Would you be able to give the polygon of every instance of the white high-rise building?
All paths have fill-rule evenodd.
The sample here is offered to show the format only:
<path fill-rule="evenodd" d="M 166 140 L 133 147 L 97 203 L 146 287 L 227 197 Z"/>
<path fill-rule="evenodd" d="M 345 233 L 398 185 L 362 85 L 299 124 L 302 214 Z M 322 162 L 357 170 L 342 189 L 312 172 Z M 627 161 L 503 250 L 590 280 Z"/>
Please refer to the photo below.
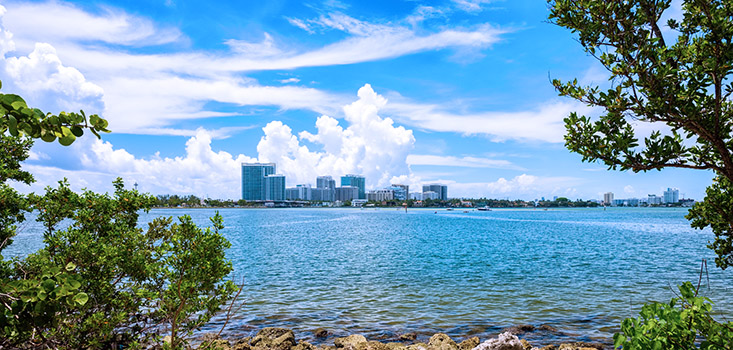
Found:
<path fill-rule="evenodd" d="M 668 203 L 678 203 L 679 201 L 679 190 L 676 188 L 667 188 L 667 189 L 663 194 L 663 203 L 667 204 Z"/>
<path fill-rule="evenodd" d="M 608 192 L 604 194 L 604 197 L 603 201 L 604 205 L 609 206 L 615 205 L 614 204 L 614 193 L 612 192 Z"/>

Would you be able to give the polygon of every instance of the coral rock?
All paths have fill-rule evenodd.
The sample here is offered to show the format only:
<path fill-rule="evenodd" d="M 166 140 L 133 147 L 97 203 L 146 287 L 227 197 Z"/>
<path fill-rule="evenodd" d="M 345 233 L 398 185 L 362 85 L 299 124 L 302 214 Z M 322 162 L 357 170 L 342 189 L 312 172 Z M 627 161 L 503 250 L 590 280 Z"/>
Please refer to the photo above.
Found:
<path fill-rule="evenodd" d="M 251 340 L 250 344 L 253 349 L 260 350 L 288 350 L 296 345 L 294 334 L 292 330 L 280 328 L 267 327 L 269 328 L 264 328 L 258 332 L 256 336 Z"/>
<path fill-rule="evenodd" d="M 459 350 L 470 350 L 474 348 L 479 345 L 480 341 L 478 337 L 474 337 L 467 339 L 458 344 L 458 346 Z"/>
<path fill-rule="evenodd" d="M 525 350 L 522 344 L 516 335 L 514 335 L 509 332 L 506 332 L 501 334 L 497 338 L 493 338 L 483 342 L 472 350 Z"/>
<path fill-rule="evenodd" d="M 437 333 L 431 337 L 428 343 L 428 350 L 458 350 L 457 344 L 447 335 L 443 333 Z"/>
<path fill-rule="evenodd" d="M 367 342 L 366 338 L 362 335 L 354 334 L 355 335 L 350 335 L 346 337 L 334 338 L 334 345 L 338 348 L 352 349 L 356 349 L 358 344 Z"/>

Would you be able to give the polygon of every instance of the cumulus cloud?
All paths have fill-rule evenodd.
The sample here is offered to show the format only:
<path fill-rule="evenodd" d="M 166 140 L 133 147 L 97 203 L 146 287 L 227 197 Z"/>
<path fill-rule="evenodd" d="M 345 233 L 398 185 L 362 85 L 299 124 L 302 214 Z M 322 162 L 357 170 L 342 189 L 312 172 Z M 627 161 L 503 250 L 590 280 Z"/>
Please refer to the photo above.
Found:
<path fill-rule="evenodd" d="M 72 146 L 79 159 L 81 169 L 70 179 L 76 187 L 91 186 L 95 190 L 105 190 L 105 185 L 120 175 L 129 182 L 138 182 L 144 191 L 155 193 L 170 193 L 193 194 L 221 198 L 239 198 L 241 185 L 240 168 L 242 162 L 275 162 L 279 173 L 285 174 L 289 185 L 314 182 L 318 175 L 331 175 L 337 177 L 349 173 L 363 174 L 366 178 L 368 187 L 381 187 L 397 182 L 415 185 L 421 180 L 412 173 L 405 159 L 414 147 L 415 140 L 412 131 L 395 125 L 393 120 L 379 116 L 379 111 L 388 101 L 378 94 L 368 84 L 358 90 L 358 100 L 343 107 L 347 125 L 341 126 L 338 120 L 325 115 L 318 118 L 316 125 L 317 133 L 313 134 L 306 131 L 295 134 L 291 127 L 279 121 L 272 121 L 262 128 L 263 135 L 257 146 L 257 158 L 240 154 L 236 156 L 223 151 L 215 151 L 212 146 L 213 132 L 201 129 L 187 141 L 184 156 L 169 158 L 153 157 L 149 159 L 140 159 L 124 149 L 116 149 L 112 143 L 90 138 L 82 138 Z M 35 166 L 39 182 L 34 188 L 52 185 L 58 179 L 50 176 L 55 171 L 60 175 L 69 173 L 68 170 Z"/>
<path fill-rule="evenodd" d="M 576 186 L 582 183 L 582 179 L 570 177 L 544 177 L 526 174 L 522 174 L 510 179 L 502 178 L 492 182 L 484 183 L 460 183 L 450 182 L 449 188 L 451 192 L 451 196 L 477 198 L 481 197 L 494 198 L 504 198 L 509 196 L 513 199 L 532 199 L 554 195 L 572 197 L 577 195 L 577 191 Z"/>
<path fill-rule="evenodd" d="M 412 154 L 407 157 L 407 163 L 411 165 L 431 165 L 457 167 L 482 168 L 512 169 L 515 170 L 524 170 L 524 169 L 506 160 L 484 158 L 467 156 L 467 157 L 444 156 L 434 155 L 422 155 Z"/>
<path fill-rule="evenodd" d="M 368 83 L 358 91 L 359 99 L 343 108 L 347 127 L 342 127 L 337 119 L 324 115 L 318 118 L 316 125 L 318 131 L 315 135 L 306 131 L 301 132 L 296 137 L 290 127 L 278 121 L 270 122 L 263 130 L 265 134 L 257 146 L 260 161 L 277 162 L 279 171 L 286 175 L 290 184 L 303 183 L 313 183 L 317 175 L 331 175 L 338 176 L 349 173 L 363 174 L 366 178 L 368 187 L 379 187 L 386 186 L 396 177 L 410 175 L 410 170 L 406 161 L 409 152 L 413 149 L 415 140 L 412 131 L 400 126 L 395 126 L 393 119 L 380 117 L 377 112 L 386 105 L 387 100 L 375 92 Z M 323 151 L 314 151 L 300 141 L 308 141 L 316 146 L 320 146 Z"/>

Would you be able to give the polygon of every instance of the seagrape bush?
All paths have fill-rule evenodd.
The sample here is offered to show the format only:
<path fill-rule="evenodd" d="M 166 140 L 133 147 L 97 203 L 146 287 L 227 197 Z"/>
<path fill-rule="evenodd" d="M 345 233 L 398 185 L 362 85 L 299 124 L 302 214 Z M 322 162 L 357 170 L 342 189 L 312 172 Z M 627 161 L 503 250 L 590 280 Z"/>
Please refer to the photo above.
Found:
<path fill-rule="evenodd" d="M 157 344 L 169 349 L 185 348 L 189 336 L 213 317 L 238 289 L 233 282 L 223 280 L 233 269 L 224 252 L 231 244 L 219 233 L 223 226 L 222 218 L 218 213 L 211 219 L 212 227 L 204 229 L 197 227 L 188 216 L 155 219 L 144 229 L 138 227 L 139 212 L 150 210 L 156 198 L 133 190 L 126 190 L 121 179 L 114 181 L 114 194 L 101 194 L 90 191 L 75 193 L 64 179 L 41 195 L 21 195 L 9 185 L 9 181 L 31 184 L 34 177 L 20 167 L 35 139 L 68 146 L 87 131 L 97 136 L 107 131 L 107 121 L 96 115 L 86 116 L 84 112 L 74 113 L 45 114 L 38 109 L 28 107 L 20 96 L 0 93 L 0 252 L 11 244 L 19 223 L 24 222 L 26 213 L 36 209 L 38 221 L 44 225 L 44 248 L 23 259 L 5 260 L 0 254 L 0 348 L 47 349 L 145 348 Z"/>
<path fill-rule="evenodd" d="M 733 265 L 733 127 L 733 0 L 681 0 L 681 11 L 668 11 L 672 5 L 672 0 L 636 0 L 614 1 L 584 0 L 548 0 L 550 21 L 571 31 L 586 52 L 607 70 L 609 77 L 607 87 L 585 86 L 576 79 L 565 82 L 555 79 L 552 83 L 560 95 L 570 97 L 602 112 L 596 117 L 580 116 L 573 112 L 564 120 L 566 128 L 565 147 L 583 157 L 583 161 L 604 163 L 610 169 L 639 172 L 667 168 L 707 170 L 715 174 L 714 182 L 707 189 L 705 198 L 694 205 L 687 216 L 694 228 L 709 228 L 716 238 L 707 246 L 714 251 L 716 265 L 723 270 Z M 687 283 L 679 287 L 681 295 L 666 304 L 652 303 L 644 306 L 639 317 L 623 321 L 620 333 L 615 336 L 615 347 L 626 349 L 727 349 L 733 348 L 732 323 L 716 320 L 712 315 L 712 302 L 698 295 L 698 290 Z M 668 132 L 655 131 L 641 140 L 634 127 L 639 122 L 647 122 Z"/>

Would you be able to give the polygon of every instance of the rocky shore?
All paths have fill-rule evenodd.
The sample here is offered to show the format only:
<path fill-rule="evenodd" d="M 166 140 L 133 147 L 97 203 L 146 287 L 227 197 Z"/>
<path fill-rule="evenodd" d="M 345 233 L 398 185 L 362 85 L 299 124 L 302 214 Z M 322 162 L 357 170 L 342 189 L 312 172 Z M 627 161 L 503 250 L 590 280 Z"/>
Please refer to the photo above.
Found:
<path fill-rule="evenodd" d="M 517 326 L 510 329 L 494 338 L 487 339 L 482 342 L 478 337 L 471 337 L 459 342 L 442 333 L 437 333 L 431 336 L 427 343 L 416 341 L 417 337 L 415 333 L 407 333 L 400 335 L 399 341 L 385 343 L 379 341 L 366 339 L 363 335 L 355 334 L 344 337 L 333 338 L 332 345 L 326 344 L 314 345 L 304 340 L 297 340 L 293 331 L 285 328 L 263 328 L 253 337 L 247 337 L 239 339 L 217 339 L 215 335 L 205 335 L 198 349 L 203 350 L 596 350 L 608 348 L 603 344 L 581 342 L 533 347 L 526 339 L 521 339 L 516 335 L 522 333 L 522 328 L 531 326 Z M 318 329 L 314 331 L 314 335 L 319 338 L 327 338 L 330 334 L 327 329 Z"/>

